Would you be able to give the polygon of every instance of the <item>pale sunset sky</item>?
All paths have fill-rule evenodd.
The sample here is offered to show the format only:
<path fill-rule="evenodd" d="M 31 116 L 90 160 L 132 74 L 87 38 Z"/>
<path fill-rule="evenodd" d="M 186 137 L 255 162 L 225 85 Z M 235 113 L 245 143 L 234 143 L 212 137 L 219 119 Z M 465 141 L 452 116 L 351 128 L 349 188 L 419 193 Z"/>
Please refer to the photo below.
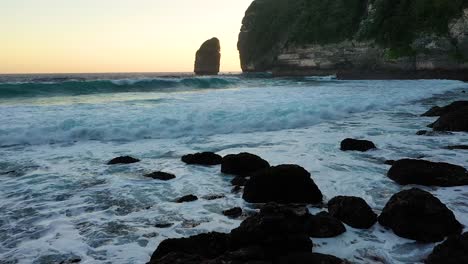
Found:
<path fill-rule="evenodd" d="M 239 56 L 236 45 L 242 19 L 247 8 L 253 0 L 91 0 L 0 0 L 0 73 L 44 73 L 105 72 L 189 72 L 193 71 L 195 52 L 205 40 L 216 36 L 220 39 L 222 47 L 221 72 L 240 71 Z"/>

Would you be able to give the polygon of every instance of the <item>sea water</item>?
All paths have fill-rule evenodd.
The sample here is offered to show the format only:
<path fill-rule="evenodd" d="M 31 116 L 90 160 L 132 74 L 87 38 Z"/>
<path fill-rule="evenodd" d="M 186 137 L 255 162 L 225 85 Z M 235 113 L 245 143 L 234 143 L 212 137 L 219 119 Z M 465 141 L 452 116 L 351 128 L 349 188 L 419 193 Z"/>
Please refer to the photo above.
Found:
<path fill-rule="evenodd" d="M 424 158 L 428 160 L 448 162 L 468 167 L 468 151 L 448 151 L 447 145 L 468 144 L 468 134 L 463 133 L 417 136 L 416 132 L 423 129 L 436 119 L 419 116 L 433 105 L 444 105 L 456 100 L 467 100 L 468 83 L 439 80 L 388 81 L 343 81 L 330 78 L 280 78 L 234 75 L 214 77 L 172 76 L 136 74 L 117 75 L 0 76 L 0 263 L 55 263 L 80 258 L 82 263 L 146 263 L 157 246 L 163 239 L 189 236 L 210 231 L 228 232 L 239 225 L 242 219 L 234 220 L 221 215 L 223 210 L 238 206 L 253 212 L 256 207 L 243 201 L 240 194 L 231 193 L 231 176 L 221 174 L 219 166 L 209 167 L 187 166 L 180 161 L 181 155 L 203 151 L 213 151 L 222 155 L 247 151 L 259 155 L 274 165 L 297 164 L 307 169 L 323 193 L 325 202 L 337 195 L 362 196 L 378 214 L 394 193 L 413 186 L 401 187 L 385 176 L 389 168 L 383 161 L 405 158 Z M 332 254 L 355 263 L 418 263 L 430 253 L 435 244 L 423 244 L 398 237 L 377 224 L 369 230 L 358 230 L 347 226 L 347 232 L 339 237 L 326 239 L 313 239 L 315 252 Z M 462 224 L 468 225 L 468 187 L 438 188 L 421 187 L 435 195 L 451 209 Z M 371 139 L 379 149 L 365 153 L 340 152 L 340 141 L 347 137 Z M 119 155 L 130 155 L 143 160 L 137 164 L 109 166 L 105 162 Z M 167 182 L 144 178 L 144 174 L 160 170 L 175 174 L 177 178 Z M 189 194 L 197 195 L 200 199 L 192 203 L 179 204 L 172 202 L 177 198 Z M 202 197 L 222 194 L 226 197 L 208 201 Z M 157 224 L 174 223 L 170 228 L 156 228 Z M 310 211 L 315 214 L 321 210 L 311 206 Z"/>

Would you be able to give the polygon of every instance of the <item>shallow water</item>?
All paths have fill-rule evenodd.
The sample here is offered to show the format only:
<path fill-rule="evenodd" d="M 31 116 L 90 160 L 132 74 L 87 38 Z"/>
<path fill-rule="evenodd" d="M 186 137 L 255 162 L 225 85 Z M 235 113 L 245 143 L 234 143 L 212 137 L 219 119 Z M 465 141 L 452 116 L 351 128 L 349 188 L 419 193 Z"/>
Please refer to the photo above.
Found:
<path fill-rule="evenodd" d="M 0 97 L 0 212 L 0 263 L 58 263 L 63 260 L 81 258 L 83 263 L 145 263 L 159 243 L 166 238 L 187 236 L 210 231 L 228 232 L 239 225 L 241 220 L 228 219 L 221 214 L 223 210 L 236 206 L 254 209 L 240 198 L 240 194 L 231 194 L 230 176 L 221 174 L 219 167 L 205 167 L 187 166 L 180 161 L 180 155 L 199 151 L 216 151 L 223 155 L 245 151 L 260 155 L 274 165 L 286 163 L 298 164 L 308 169 L 327 200 L 337 195 L 353 195 L 362 197 L 379 213 L 391 195 L 403 189 L 384 176 L 389 168 L 382 161 L 407 157 L 449 162 L 467 167 L 468 151 L 448 151 L 445 146 L 468 143 L 468 135 L 461 133 L 429 137 L 414 135 L 435 119 L 418 116 L 431 106 L 468 98 L 460 91 L 468 89 L 468 84 L 454 81 L 338 81 L 331 79 L 277 79 L 230 76 L 223 79 L 203 86 L 183 85 L 169 89 L 146 86 L 144 91 L 134 87 L 135 80 L 111 81 L 127 88 L 123 90 L 73 95 L 61 92 L 44 95 Z M 368 230 L 356 230 L 347 226 L 348 232 L 333 239 L 314 239 L 314 251 L 343 257 L 355 263 L 417 263 L 431 251 L 435 244 L 420 244 L 399 237 L 377 225 Z M 454 211 L 459 221 L 468 226 L 468 187 L 426 188 Z M 375 142 L 379 149 L 366 153 L 339 152 L 339 142 L 346 137 L 366 138 Z M 104 163 L 118 155 L 131 155 L 143 160 L 139 164 L 109 167 Z M 176 180 L 162 182 L 142 177 L 147 172 L 161 170 L 177 174 Z M 176 205 L 172 200 L 187 194 L 194 194 L 201 198 L 197 202 Z M 225 194 L 225 198 L 210 201 L 200 197 L 214 194 Z M 171 227 L 163 229 L 154 226 L 163 223 L 175 223 Z"/>

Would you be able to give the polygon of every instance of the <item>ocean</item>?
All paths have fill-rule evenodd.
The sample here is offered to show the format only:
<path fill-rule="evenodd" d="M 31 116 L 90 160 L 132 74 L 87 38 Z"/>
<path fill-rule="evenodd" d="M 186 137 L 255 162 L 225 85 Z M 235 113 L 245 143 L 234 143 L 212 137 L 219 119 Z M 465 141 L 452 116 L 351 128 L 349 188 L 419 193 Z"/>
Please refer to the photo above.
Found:
<path fill-rule="evenodd" d="M 383 161 L 405 158 L 421 158 L 468 166 L 468 152 L 445 149 L 449 145 L 468 144 L 468 134 L 463 133 L 417 136 L 415 132 L 425 129 L 436 118 L 419 116 L 434 105 L 444 105 L 456 100 L 468 100 L 468 83 L 442 80 L 380 81 L 344 81 L 328 77 L 274 78 L 268 75 L 222 75 L 214 77 L 195 77 L 188 74 L 141 74 L 18 75 L 0 75 L 0 263 L 49 264 L 80 258 L 82 263 L 146 263 L 157 246 L 164 239 L 188 236 L 211 231 L 228 232 L 240 224 L 241 219 L 230 219 L 222 215 L 221 211 L 238 206 L 254 211 L 255 207 L 243 201 L 240 193 L 231 193 L 231 176 L 221 174 L 219 167 L 188 166 L 180 161 L 181 155 L 203 151 L 213 151 L 222 155 L 246 151 L 259 155 L 274 165 L 297 164 L 307 169 L 327 200 L 339 195 L 362 196 L 378 214 L 393 194 L 412 186 L 401 187 L 385 176 L 389 168 Z M 313 239 L 315 252 L 331 254 L 358 263 L 417 263 L 431 252 L 435 244 L 422 244 L 398 237 L 378 224 L 367 231 L 347 227 L 348 232 L 336 238 Z M 462 224 L 468 227 L 468 187 L 441 188 L 419 187 L 431 192 L 451 209 Z M 340 141 L 348 137 L 371 139 L 379 149 L 364 153 L 343 152 L 339 150 Z M 159 170 L 174 173 L 178 178 L 167 182 L 144 178 L 144 174 Z M 105 165 L 111 158 L 128 155 L 141 159 L 140 163 L 116 166 Z M 174 203 L 174 199 L 192 193 L 202 198 L 195 202 L 182 204 Z M 201 197 L 224 194 L 222 199 L 208 200 Z M 157 228 L 156 224 L 173 223 L 170 228 Z M 310 211 L 314 213 L 322 210 L 311 206 Z"/>

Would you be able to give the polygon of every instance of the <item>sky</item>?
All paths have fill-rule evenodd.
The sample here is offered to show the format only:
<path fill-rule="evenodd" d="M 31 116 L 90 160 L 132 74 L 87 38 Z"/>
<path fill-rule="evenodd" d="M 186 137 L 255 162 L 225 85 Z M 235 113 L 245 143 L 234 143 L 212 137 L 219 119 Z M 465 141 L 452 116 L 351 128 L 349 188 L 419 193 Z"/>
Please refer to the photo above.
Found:
<path fill-rule="evenodd" d="M 193 72 L 195 53 L 204 41 L 217 36 L 221 42 L 221 71 L 225 72 L 240 71 L 239 56 L 236 45 L 242 19 L 247 8 L 253 0 L 34 0 L 0 0 L 0 73 L 51 73 L 132 72 Z"/>

